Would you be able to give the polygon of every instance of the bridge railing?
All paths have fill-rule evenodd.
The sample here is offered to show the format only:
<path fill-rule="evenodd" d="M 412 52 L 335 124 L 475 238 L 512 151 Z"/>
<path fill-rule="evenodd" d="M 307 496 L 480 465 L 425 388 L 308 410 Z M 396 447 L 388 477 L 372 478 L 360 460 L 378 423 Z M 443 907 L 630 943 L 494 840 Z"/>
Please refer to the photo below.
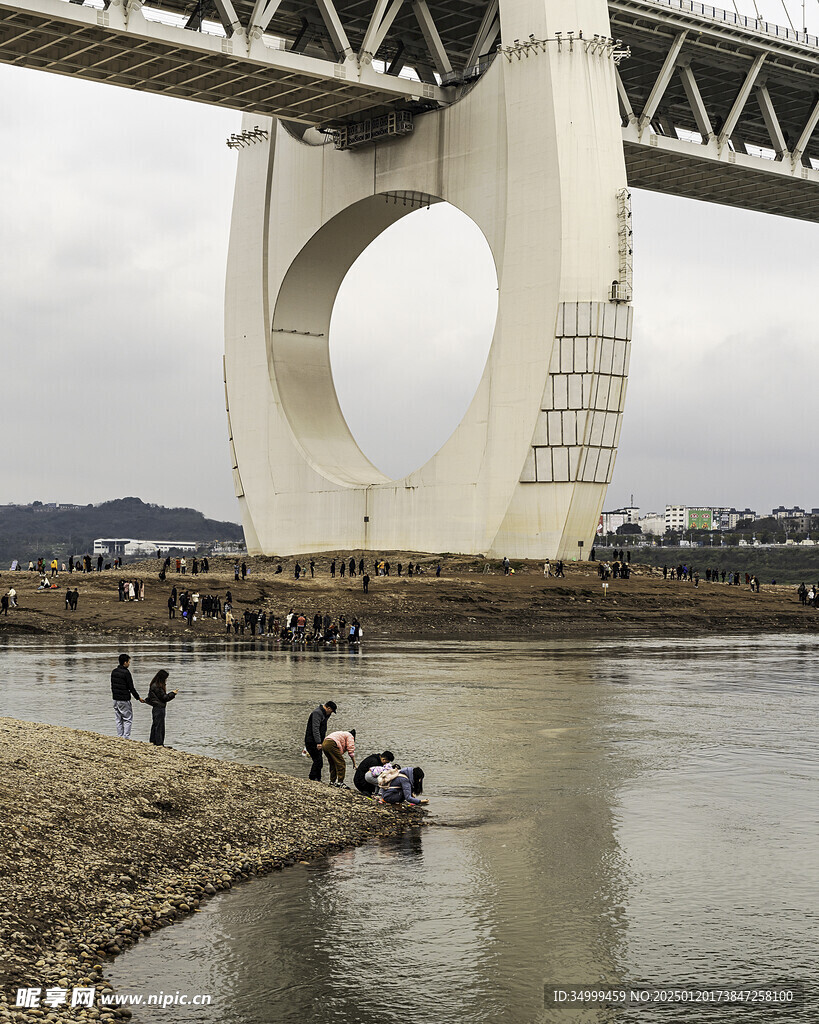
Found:
<path fill-rule="evenodd" d="M 737 25 L 759 33 L 819 48 L 819 37 L 811 34 L 752 17 L 745 16 L 710 5 L 688 0 L 647 0 L 652 4 L 694 14 L 717 22 Z"/>

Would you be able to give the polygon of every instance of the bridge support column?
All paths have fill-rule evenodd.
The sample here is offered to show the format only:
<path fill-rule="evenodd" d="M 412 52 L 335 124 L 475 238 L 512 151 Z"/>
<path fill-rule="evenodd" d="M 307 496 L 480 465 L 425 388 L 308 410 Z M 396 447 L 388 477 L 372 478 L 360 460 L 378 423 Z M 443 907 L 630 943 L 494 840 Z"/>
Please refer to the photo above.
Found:
<path fill-rule="evenodd" d="M 344 548 L 427 550 L 532 557 L 575 558 L 589 550 L 612 472 L 625 391 L 631 322 L 623 265 L 631 250 L 622 208 L 625 173 L 612 47 L 593 38 L 609 36 L 607 0 L 500 0 L 503 51 L 475 86 L 454 105 L 416 117 L 414 134 L 360 150 L 337 151 L 316 131 L 268 121 L 269 137 L 240 152 L 227 276 L 225 377 L 234 477 L 250 552 L 287 553 Z M 386 478 L 361 453 L 344 421 L 333 386 L 328 349 L 329 322 L 338 288 L 353 261 L 384 229 L 422 203 L 448 201 L 474 219 L 488 240 L 498 271 L 499 307 L 493 342 L 477 392 L 456 432 L 426 465 L 400 481 Z M 435 275 L 434 260 L 419 276 L 396 287 L 405 302 L 423 302 L 426 273 Z"/>

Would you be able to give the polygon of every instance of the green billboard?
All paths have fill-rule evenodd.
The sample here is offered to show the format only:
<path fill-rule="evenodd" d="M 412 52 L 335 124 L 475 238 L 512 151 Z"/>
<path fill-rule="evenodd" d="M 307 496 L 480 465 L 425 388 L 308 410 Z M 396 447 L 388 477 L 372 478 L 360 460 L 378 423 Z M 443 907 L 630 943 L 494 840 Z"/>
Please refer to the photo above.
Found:
<path fill-rule="evenodd" d="M 702 509 L 688 508 L 688 529 L 693 530 L 709 530 L 713 529 L 713 509 Z"/>

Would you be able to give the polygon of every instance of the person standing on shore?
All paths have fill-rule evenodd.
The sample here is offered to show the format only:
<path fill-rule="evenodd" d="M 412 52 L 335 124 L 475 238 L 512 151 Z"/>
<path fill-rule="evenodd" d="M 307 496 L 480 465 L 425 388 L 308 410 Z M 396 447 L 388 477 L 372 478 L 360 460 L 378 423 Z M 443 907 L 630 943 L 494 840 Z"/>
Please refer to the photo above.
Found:
<path fill-rule="evenodd" d="M 369 575 L 365 573 L 362 580 L 363 586 L 363 591 L 365 594 L 369 592 L 369 585 L 370 579 Z"/>
<path fill-rule="evenodd" d="M 117 736 L 128 739 L 130 738 L 133 715 L 131 697 L 134 696 L 140 703 L 145 703 L 135 689 L 129 668 L 130 662 L 130 655 L 124 653 L 119 655 L 118 666 L 111 672 L 111 689 L 116 722 Z"/>
<path fill-rule="evenodd" d="M 355 757 L 355 741 L 356 729 L 348 731 L 337 731 L 327 735 L 322 744 L 322 749 L 328 760 L 330 776 L 330 785 L 340 788 L 344 786 L 346 771 L 344 757 L 345 753 L 349 756 L 354 770 L 357 768 Z"/>
<path fill-rule="evenodd" d="M 322 777 L 323 757 L 322 745 L 326 735 L 328 721 L 330 716 L 337 711 L 337 705 L 332 701 L 328 701 L 315 709 L 308 718 L 305 735 L 304 745 L 313 762 L 308 776 L 310 780 L 320 782 Z"/>
<path fill-rule="evenodd" d="M 152 724 L 149 741 L 153 745 L 164 746 L 166 706 L 178 693 L 178 688 L 168 693 L 166 689 L 166 684 L 169 674 L 166 670 L 159 670 L 151 681 L 148 696 L 145 702 L 152 707 Z"/>

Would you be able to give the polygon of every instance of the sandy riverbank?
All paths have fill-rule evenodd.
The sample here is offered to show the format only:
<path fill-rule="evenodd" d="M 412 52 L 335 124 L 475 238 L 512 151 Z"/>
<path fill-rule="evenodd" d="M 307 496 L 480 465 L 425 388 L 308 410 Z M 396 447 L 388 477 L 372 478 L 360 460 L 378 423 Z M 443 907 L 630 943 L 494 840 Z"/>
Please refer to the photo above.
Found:
<path fill-rule="evenodd" d="M 0 717 L 0 1020 L 110 1020 L 130 1016 L 130 1010 L 100 1007 L 15 1009 L 16 991 L 23 987 L 68 989 L 94 986 L 97 994 L 111 990 L 105 979 L 105 961 L 152 931 L 196 910 L 203 900 L 241 880 L 376 838 L 396 835 L 422 818 L 417 812 L 378 807 L 346 790 L 334 790 L 257 767 L 222 761 L 80 731 Z"/>
<path fill-rule="evenodd" d="M 277 558 L 248 558 L 249 579 L 236 583 L 231 559 L 212 559 L 210 573 L 196 577 L 171 572 L 164 583 L 159 581 L 157 560 L 149 560 L 102 573 L 59 575 L 58 590 L 36 593 L 38 578 L 33 572 L 0 573 L 2 593 L 14 584 L 21 608 L 0 619 L 0 637 L 105 635 L 120 638 L 203 638 L 234 643 L 248 640 L 250 636 L 226 638 L 224 623 L 200 617 L 190 629 L 179 616 L 169 621 L 167 602 L 173 586 L 224 596 L 230 589 L 236 613 L 264 608 L 267 614 L 285 615 L 291 607 L 304 612 L 310 623 L 316 612 L 361 619 L 366 639 L 542 639 L 570 637 L 664 636 L 706 633 L 815 632 L 819 626 L 819 612 L 800 606 L 794 586 L 772 586 L 763 579 L 761 594 L 752 593 L 748 587 L 705 583 L 703 566 L 701 585 L 663 579 L 661 570 L 634 563 L 629 580 L 612 580 L 605 594 L 594 563 L 568 563 L 565 579 L 544 578 L 541 564 L 518 562 L 514 575 L 504 576 L 498 565 L 475 558 L 442 557 L 442 577 L 434 576 L 438 556 L 390 553 L 391 576 L 375 577 L 370 553 L 365 557 L 371 578 L 369 594 L 364 595 L 360 578 L 331 578 L 328 568 L 332 554 L 315 555 L 315 576 L 294 580 L 294 559 L 282 559 L 283 573 L 276 575 Z M 120 577 L 145 579 L 145 602 L 118 602 L 117 582 Z M 66 585 L 79 588 L 78 611 L 66 611 L 64 597 Z M 426 572 L 408 579 L 405 567 L 410 560 L 424 564 Z M 404 575 L 396 576 L 397 563 L 404 565 Z M 309 555 L 298 561 L 309 567 Z"/>

